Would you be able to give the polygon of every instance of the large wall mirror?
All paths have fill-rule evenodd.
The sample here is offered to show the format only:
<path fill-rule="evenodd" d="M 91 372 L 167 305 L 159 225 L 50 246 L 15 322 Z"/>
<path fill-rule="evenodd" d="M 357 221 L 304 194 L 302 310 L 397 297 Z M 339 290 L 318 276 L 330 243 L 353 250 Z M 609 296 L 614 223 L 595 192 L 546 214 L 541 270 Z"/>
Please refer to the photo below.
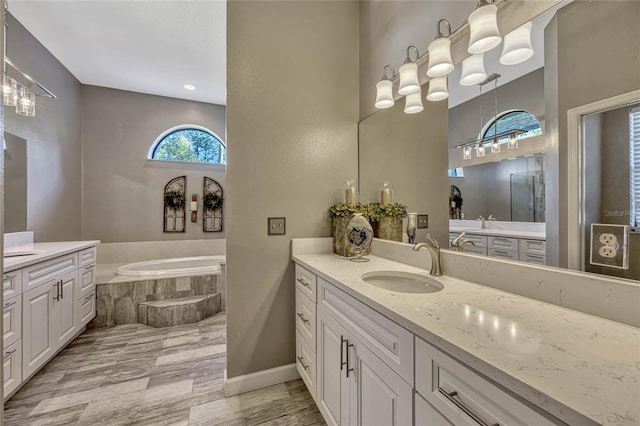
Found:
<path fill-rule="evenodd" d="M 478 244 L 464 248 L 471 253 L 553 266 L 572 267 L 590 272 L 640 280 L 640 268 L 636 266 L 623 270 L 589 264 L 591 246 L 586 243 L 582 247 L 584 262 L 577 267 L 566 260 L 571 246 L 567 203 L 570 167 L 567 150 L 567 111 L 572 108 L 640 88 L 640 70 L 637 60 L 640 50 L 640 3 L 631 1 L 561 2 L 531 19 L 534 55 L 523 63 L 511 66 L 500 64 L 501 47 L 485 53 L 484 64 L 488 79 L 470 86 L 461 85 L 461 63 L 448 76 L 449 96 L 447 101 L 431 102 L 424 100 L 424 111 L 417 114 L 404 114 L 404 98 L 398 99 L 393 107 L 378 111 L 360 122 L 360 173 L 361 201 L 378 201 L 378 189 L 384 180 L 394 183 L 396 201 L 407 204 L 408 210 L 429 215 L 429 228 L 418 234 L 419 242 L 428 231 L 444 244 L 463 232 Z M 580 213 L 590 215 L 590 220 L 581 224 L 581 239 L 590 241 L 590 223 L 629 224 L 629 264 L 640 265 L 640 232 L 634 232 L 632 174 L 635 161 L 640 172 L 640 156 L 632 157 L 630 110 L 638 107 L 625 104 L 592 118 L 591 139 L 580 138 L 581 150 L 588 150 L 577 178 L 586 182 L 585 191 L 593 194 Z M 604 55 L 594 64 L 594 50 Z"/>
<path fill-rule="evenodd" d="M 4 132 L 5 167 L 4 196 L 4 228 L 5 232 L 18 232 L 27 230 L 27 141 L 10 133 Z"/>

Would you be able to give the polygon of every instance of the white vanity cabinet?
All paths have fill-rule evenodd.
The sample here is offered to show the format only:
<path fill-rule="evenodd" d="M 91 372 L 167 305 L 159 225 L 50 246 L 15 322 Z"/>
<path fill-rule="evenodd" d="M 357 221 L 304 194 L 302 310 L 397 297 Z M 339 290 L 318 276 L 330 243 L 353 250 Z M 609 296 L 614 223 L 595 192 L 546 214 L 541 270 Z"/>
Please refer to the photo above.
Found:
<path fill-rule="evenodd" d="M 509 260 L 517 260 L 532 263 L 546 265 L 546 245 L 545 240 L 516 237 L 509 237 L 475 234 L 466 232 L 463 238 L 474 242 L 475 246 L 466 245 L 461 249 L 465 253 L 469 253 Z M 449 235 L 449 244 L 451 247 L 451 242 L 460 235 L 460 232 L 451 232 Z"/>
<path fill-rule="evenodd" d="M 316 309 L 316 276 L 301 266 L 296 265 L 295 271 L 296 277 L 296 288 L 295 292 L 296 308 L 295 320 L 296 326 L 296 367 L 314 400 L 316 395 Z"/>
<path fill-rule="evenodd" d="M 3 341 L 4 387 L 5 402 L 28 379 L 47 363 L 58 352 L 84 330 L 84 326 L 95 317 L 95 270 L 96 248 L 93 246 L 79 250 L 68 249 L 65 254 L 38 262 L 31 262 L 19 269 L 13 269 L 3 275 L 3 284 L 5 298 L 3 316 L 4 320 Z M 86 243 L 73 243 L 58 243 L 63 245 L 87 247 Z"/>

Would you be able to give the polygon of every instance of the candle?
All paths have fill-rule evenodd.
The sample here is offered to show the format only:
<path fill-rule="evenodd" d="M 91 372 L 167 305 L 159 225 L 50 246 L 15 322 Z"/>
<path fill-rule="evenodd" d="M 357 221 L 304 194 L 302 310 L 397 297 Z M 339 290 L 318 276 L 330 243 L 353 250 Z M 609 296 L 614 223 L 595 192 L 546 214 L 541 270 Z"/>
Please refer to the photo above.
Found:
<path fill-rule="evenodd" d="M 198 209 L 197 201 L 191 201 L 190 206 L 190 210 L 193 211 L 197 211 Z"/>
<path fill-rule="evenodd" d="M 351 187 L 347 187 L 345 190 L 345 196 L 346 204 L 356 204 L 356 193 L 355 188 Z"/>
<path fill-rule="evenodd" d="M 392 190 L 388 188 L 383 188 L 381 191 L 381 205 L 386 205 L 391 203 L 392 201 Z"/>

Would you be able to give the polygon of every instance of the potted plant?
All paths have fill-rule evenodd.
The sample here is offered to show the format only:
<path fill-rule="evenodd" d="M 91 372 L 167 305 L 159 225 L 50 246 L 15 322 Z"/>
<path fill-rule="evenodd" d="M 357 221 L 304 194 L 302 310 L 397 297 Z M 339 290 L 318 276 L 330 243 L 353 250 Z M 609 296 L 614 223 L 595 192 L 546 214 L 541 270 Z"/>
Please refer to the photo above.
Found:
<path fill-rule="evenodd" d="M 407 218 L 407 209 L 406 205 L 399 203 L 391 203 L 384 205 L 380 205 L 379 232 L 378 238 L 397 241 L 402 241 L 402 233 L 403 218 Z"/>
<path fill-rule="evenodd" d="M 337 203 L 329 209 L 328 214 L 332 221 L 332 231 L 334 243 L 334 253 L 348 257 L 352 257 L 356 255 L 348 240 L 347 233 L 347 226 L 353 216 L 357 213 L 361 213 L 366 216 L 368 215 L 367 205 L 359 203 L 353 204 Z M 370 250 L 368 247 L 362 254 L 365 255 L 369 254 Z"/>

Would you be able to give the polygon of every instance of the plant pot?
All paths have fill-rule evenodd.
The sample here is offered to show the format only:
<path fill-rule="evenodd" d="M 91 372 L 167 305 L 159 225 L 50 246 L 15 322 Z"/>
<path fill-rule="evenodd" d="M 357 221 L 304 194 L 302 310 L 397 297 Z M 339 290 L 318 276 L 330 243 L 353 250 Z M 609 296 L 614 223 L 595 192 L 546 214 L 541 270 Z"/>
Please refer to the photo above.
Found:
<path fill-rule="evenodd" d="M 333 218 L 332 225 L 333 239 L 334 253 L 347 257 L 352 257 L 356 255 L 354 249 L 350 243 L 348 238 L 347 231 L 349 223 L 353 217 L 337 217 Z M 361 253 L 364 255 L 370 254 L 370 245 Z"/>
<path fill-rule="evenodd" d="M 379 223 L 379 238 L 382 239 L 391 240 L 395 241 L 402 242 L 402 228 L 403 220 L 401 217 L 381 216 Z"/>

